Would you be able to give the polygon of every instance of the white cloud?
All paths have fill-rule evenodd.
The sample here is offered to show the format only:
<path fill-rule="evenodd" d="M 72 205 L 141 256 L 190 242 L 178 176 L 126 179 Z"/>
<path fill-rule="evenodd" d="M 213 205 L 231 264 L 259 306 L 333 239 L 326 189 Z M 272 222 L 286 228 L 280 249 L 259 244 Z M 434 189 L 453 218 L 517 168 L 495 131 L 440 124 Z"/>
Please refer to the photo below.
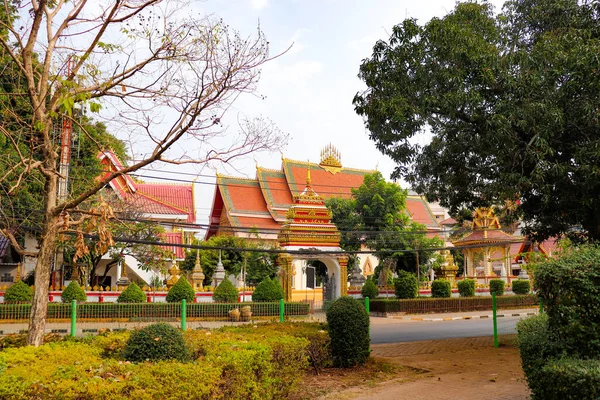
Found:
<path fill-rule="evenodd" d="M 250 0 L 250 4 L 253 9 L 255 9 L 259 10 L 264 8 L 267 7 L 268 3 L 268 0 Z"/>

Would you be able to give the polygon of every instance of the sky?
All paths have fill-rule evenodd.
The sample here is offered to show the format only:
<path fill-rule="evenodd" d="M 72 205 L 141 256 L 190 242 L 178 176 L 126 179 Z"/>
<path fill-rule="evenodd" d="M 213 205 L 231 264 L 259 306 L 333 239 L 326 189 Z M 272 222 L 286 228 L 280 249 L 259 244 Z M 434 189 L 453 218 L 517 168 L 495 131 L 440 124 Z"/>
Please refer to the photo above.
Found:
<path fill-rule="evenodd" d="M 254 35 L 259 24 L 270 43 L 271 54 L 276 55 L 291 47 L 286 53 L 264 65 L 256 94 L 264 97 L 244 95 L 235 102 L 225 123 L 233 126 L 238 116 L 252 117 L 261 115 L 270 119 L 291 138 L 282 153 L 287 158 L 318 163 L 321 149 L 330 143 L 338 149 L 344 166 L 365 169 L 379 169 L 387 180 L 396 165 L 376 149 L 364 126 L 362 118 L 355 113 L 352 100 L 356 93 L 365 89 L 365 84 L 357 77 L 361 60 L 370 56 L 375 41 L 388 38 L 393 26 L 408 18 L 415 18 L 422 25 L 434 17 L 442 17 L 454 8 L 455 0 L 370 0 L 207 0 L 194 5 L 194 12 L 214 15 L 223 19 L 225 23 L 245 36 Z M 260 153 L 215 169 L 222 174 L 254 178 L 256 162 L 262 167 L 277 169 L 281 167 L 281 153 Z M 201 182 L 212 182 L 212 185 L 200 183 L 196 188 L 196 200 L 198 223 L 206 223 L 214 195 L 214 178 L 204 177 L 216 173 L 203 168 Z M 417 140 L 423 145 L 429 137 L 425 134 Z M 503 2 L 493 0 L 497 12 Z"/>

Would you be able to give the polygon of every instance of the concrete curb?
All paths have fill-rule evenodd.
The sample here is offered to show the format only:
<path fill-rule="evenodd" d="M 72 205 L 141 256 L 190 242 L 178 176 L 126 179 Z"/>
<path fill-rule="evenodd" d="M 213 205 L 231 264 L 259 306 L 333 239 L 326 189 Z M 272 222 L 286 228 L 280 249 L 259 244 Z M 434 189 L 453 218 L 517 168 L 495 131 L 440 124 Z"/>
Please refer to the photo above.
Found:
<path fill-rule="evenodd" d="M 459 320 L 482 319 L 490 319 L 494 318 L 492 313 L 484 315 L 468 315 L 449 317 L 422 317 L 400 316 L 393 316 L 387 318 L 415 321 L 450 321 Z M 517 313 L 498 313 L 496 318 L 513 317 L 524 317 L 537 315 L 538 313 L 536 310 L 535 312 Z"/>

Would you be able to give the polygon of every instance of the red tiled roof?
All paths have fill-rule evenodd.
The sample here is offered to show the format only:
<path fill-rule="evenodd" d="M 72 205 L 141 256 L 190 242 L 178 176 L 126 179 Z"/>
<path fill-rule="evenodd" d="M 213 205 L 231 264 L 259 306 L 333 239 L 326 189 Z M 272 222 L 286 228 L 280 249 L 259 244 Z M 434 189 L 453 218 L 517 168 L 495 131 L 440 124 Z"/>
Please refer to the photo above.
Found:
<path fill-rule="evenodd" d="M 162 236 L 164 242 L 176 244 L 183 244 L 183 232 L 166 232 L 160 235 Z M 160 246 L 165 249 L 173 252 L 177 260 L 181 260 L 185 259 L 185 248 L 178 246 Z"/>
<path fill-rule="evenodd" d="M 539 247 L 545 254 L 549 256 L 553 256 L 556 251 L 558 244 L 559 239 L 557 238 L 549 238 L 542 242 Z"/>
<path fill-rule="evenodd" d="M 185 221 L 191 223 L 196 223 L 196 218 L 193 191 L 192 185 L 182 184 L 146 183 L 136 183 L 132 178 L 127 175 L 123 175 L 111 180 L 110 185 L 117 194 L 123 199 L 136 207 L 139 211 L 150 214 L 163 215 L 185 215 Z M 124 168 L 117 156 L 113 152 L 105 151 L 98 156 L 106 171 L 102 176 L 105 177 L 112 171 L 118 171 Z"/>
<path fill-rule="evenodd" d="M 476 230 L 467 236 L 454 242 L 455 245 L 459 243 L 464 244 L 468 242 L 508 242 L 513 241 L 518 239 L 499 230 L 487 230 L 487 236 L 484 236 L 484 230 Z"/>
<path fill-rule="evenodd" d="M 269 233 L 277 234 L 277 230 L 276 232 L 275 229 L 280 229 L 282 224 L 275 221 L 271 218 L 260 218 L 245 216 L 236 216 L 232 217 L 239 225 L 237 226 L 250 229 L 254 228 L 261 229 L 274 229 Z"/>
<path fill-rule="evenodd" d="M 217 179 L 219 189 L 226 207 L 230 213 L 237 212 L 250 213 L 269 214 L 266 203 L 257 180 L 219 176 Z"/>
<path fill-rule="evenodd" d="M 429 228 L 439 228 L 439 225 L 431 211 L 426 202 L 422 197 L 418 196 L 407 196 L 406 203 L 407 209 L 410 214 L 411 219 L 415 222 L 422 224 Z"/>
<path fill-rule="evenodd" d="M 364 175 L 375 172 L 372 171 L 344 168 L 335 174 L 330 173 L 317 164 L 310 163 L 310 171 L 312 182 L 312 188 L 317 194 L 325 198 L 336 197 L 350 198 L 352 188 L 357 188 L 364 182 Z M 283 159 L 283 168 L 289 189 L 293 195 L 300 194 L 304 189 L 306 185 L 308 162 L 303 162 Z"/>
<path fill-rule="evenodd" d="M 455 225 L 459 223 L 454 219 L 450 217 L 444 220 L 439 224 L 444 225 Z"/>

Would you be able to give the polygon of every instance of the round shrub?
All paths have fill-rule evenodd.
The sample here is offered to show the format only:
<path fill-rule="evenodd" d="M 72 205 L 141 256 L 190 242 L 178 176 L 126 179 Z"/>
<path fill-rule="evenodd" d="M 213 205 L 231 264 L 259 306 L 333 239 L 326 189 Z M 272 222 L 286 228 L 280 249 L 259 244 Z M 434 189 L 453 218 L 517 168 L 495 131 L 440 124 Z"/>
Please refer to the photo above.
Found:
<path fill-rule="evenodd" d="M 180 302 L 184 299 L 188 302 L 193 302 L 195 297 L 195 291 L 191 285 L 184 276 L 181 276 L 175 284 L 170 288 L 166 297 L 166 302 Z"/>
<path fill-rule="evenodd" d="M 417 278 L 415 274 L 409 273 L 404 271 L 400 271 L 399 276 L 394 282 L 395 290 L 395 294 L 397 298 L 401 299 L 405 299 L 416 298 L 418 294 L 418 283 Z"/>
<path fill-rule="evenodd" d="M 337 299 L 330 307 L 326 313 L 327 322 L 329 327 L 329 333 L 331 340 L 330 346 L 334 364 L 339 367 L 351 367 L 364 364 L 369 357 L 370 353 L 369 318 L 364 307 L 360 301 L 347 296 Z"/>
<path fill-rule="evenodd" d="M 284 292 L 282 287 L 278 280 L 276 279 L 271 280 L 268 276 L 264 280 L 257 285 L 252 295 L 252 300 L 256 302 L 275 302 L 280 300 L 284 298 Z M 237 292 L 236 295 L 237 298 Z"/>
<path fill-rule="evenodd" d="M 433 298 L 450 298 L 452 293 L 451 288 L 451 283 L 447 280 L 440 279 L 432 281 L 431 292 Z"/>
<path fill-rule="evenodd" d="M 369 297 L 367 298 L 371 299 L 374 299 L 378 297 L 379 293 L 379 291 L 374 281 L 370 279 L 368 279 L 365 283 L 361 289 L 361 294 L 363 298 Z"/>
<path fill-rule="evenodd" d="M 224 279 L 218 286 L 215 290 L 213 294 L 213 301 L 221 303 L 233 303 L 237 302 L 238 298 L 238 291 L 234 286 L 229 279 Z"/>
<path fill-rule="evenodd" d="M 503 280 L 499 279 L 492 279 L 494 280 L 490 280 L 489 284 L 490 288 L 490 295 L 495 294 L 496 296 L 500 296 L 504 295 L 504 291 L 505 283 Z"/>
<path fill-rule="evenodd" d="M 4 298 L 4 303 L 9 303 L 26 302 L 31 303 L 33 296 L 33 289 L 24 283 L 23 281 L 19 280 L 12 285 L 5 291 Z"/>
<path fill-rule="evenodd" d="M 76 281 L 71 281 L 70 283 L 61 294 L 61 298 L 63 303 L 71 303 L 75 299 L 78 303 L 87 301 L 87 297 L 84 290 L 82 289 Z"/>
<path fill-rule="evenodd" d="M 472 279 L 463 279 L 457 283 L 458 290 L 461 297 L 474 297 L 475 295 L 476 281 Z"/>
<path fill-rule="evenodd" d="M 531 288 L 529 280 L 517 280 L 512 282 L 512 290 L 515 294 L 524 295 L 528 294 L 530 292 L 530 288 Z"/>
<path fill-rule="evenodd" d="M 147 301 L 146 294 L 142 290 L 136 283 L 132 282 L 119 296 L 117 299 L 117 302 L 122 303 L 144 303 Z"/>
<path fill-rule="evenodd" d="M 132 332 L 124 351 L 124 356 L 127 361 L 147 361 L 172 360 L 185 361 L 189 359 L 189 354 L 185 344 L 182 332 L 178 329 L 166 323 L 156 323 L 148 326 L 136 331 Z"/>

